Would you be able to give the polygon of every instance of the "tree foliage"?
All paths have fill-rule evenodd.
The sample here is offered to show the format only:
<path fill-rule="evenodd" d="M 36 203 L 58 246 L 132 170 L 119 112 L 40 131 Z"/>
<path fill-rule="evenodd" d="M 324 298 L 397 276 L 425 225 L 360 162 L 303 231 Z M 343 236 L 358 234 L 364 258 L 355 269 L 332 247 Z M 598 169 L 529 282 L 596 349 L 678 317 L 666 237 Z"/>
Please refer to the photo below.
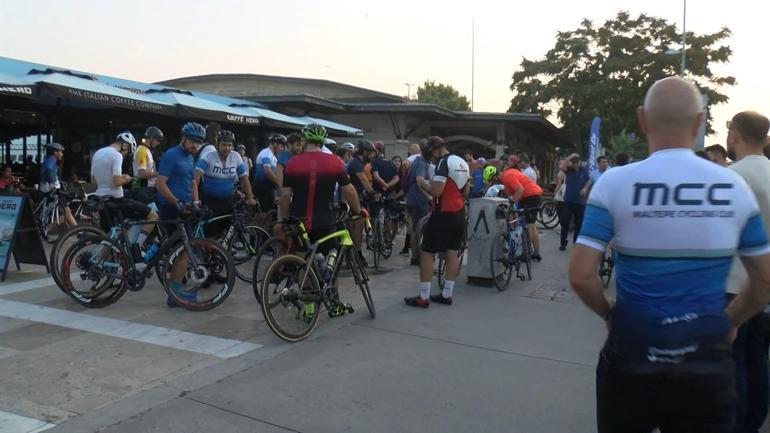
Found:
<path fill-rule="evenodd" d="M 639 137 L 633 133 L 628 133 L 626 129 L 623 129 L 620 133 L 611 135 L 607 141 L 606 145 L 607 151 L 607 155 L 612 162 L 619 153 L 624 153 L 630 156 L 636 160 L 644 159 L 648 153 L 647 144 Z"/>
<path fill-rule="evenodd" d="M 426 80 L 417 90 L 417 102 L 436 104 L 451 110 L 462 111 L 470 111 L 470 103 L 468 99 L 451 86 L 440 83 L 436 84 L 433 80 Z"/>
<path fill-rule="evenodd" d="M 663 19 L 642 14 L 633 19 L 627 12 L 622 11 L 599 27 L 585 18 L 577 29 L 557 33 L 555 46 L 540 60 L 521 59 L 520 69 L 513 74 L 511 88 L 515 95 L 509 108 L 510 112 L 539 112 L 545 117 L 555 114 L 562 123 L 565 138 L 576 145 L 587 140 L 591 120 L 596 114 L 602 117 L 602 135 L 615 135 L 626 129 L 639 135 L 635 114 L 636 107 L 641 105 L 647 89 L 658 79 L 679 74 L 681 50 L 681 36 L 674 25 Z M 715 33 L 699 35 L 687 32 L 686 77 L 694 81 L 708 97 L 709 106 L 726 102 L 729 98 L 718 91 L 720 86 L 735 84 L 735 77 L 717 75 L 712 70 L 712 65 L 728 62 L 732 53 L 731 48 L 722 42 L 732 34 L 728 28 L 724 27 Z M 709 114 L 707 133 L 712 133 Z"/>

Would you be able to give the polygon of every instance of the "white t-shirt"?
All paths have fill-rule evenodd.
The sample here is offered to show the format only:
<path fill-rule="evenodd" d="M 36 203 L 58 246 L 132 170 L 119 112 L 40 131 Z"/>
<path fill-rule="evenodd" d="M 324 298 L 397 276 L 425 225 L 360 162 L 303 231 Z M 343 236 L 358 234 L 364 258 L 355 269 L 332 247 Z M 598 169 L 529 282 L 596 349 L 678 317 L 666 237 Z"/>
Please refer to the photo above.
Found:
<path fill-rule="evenodd" d="M 527 168 L 523 170 L 523 173 L 527 175 L 532 181 L 537 182 L 537 174 L 533 168 L 532 166 L 528 166 Z"/>
<path fill-rule="evenodd" d="M 120 198 L 124 196 L 122 186 L 114 186 L 113 176 L 118 176 L 122 175 L 122 168 L 123 158 L 122 154 L 111 146 L 107 146 L 98 150 L 94 155 L 91 162 L 91 175 L 95 178 L 97 186 L 95 193 L 98 196 Z"/>
<path fill-rule="evenodd" d="M 410 164 L 421 154 L 417 153 L 419 154 L 414 154 L 409 156 L 407 159 L 407 160 Z"/>
<path fill-rule="evenodd" d="M 322 145 L 321 150 L 322 153 L 330 154 L 334 154 L 333 153 L 326 145 Z"/>

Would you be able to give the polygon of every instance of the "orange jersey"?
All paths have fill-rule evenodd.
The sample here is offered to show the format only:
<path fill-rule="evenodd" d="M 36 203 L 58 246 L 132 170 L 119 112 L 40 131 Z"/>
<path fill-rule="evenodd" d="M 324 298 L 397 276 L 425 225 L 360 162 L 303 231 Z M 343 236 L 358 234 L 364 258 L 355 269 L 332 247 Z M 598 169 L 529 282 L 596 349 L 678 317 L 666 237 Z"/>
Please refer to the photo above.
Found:
<path fill-rule="evenodd" d="M 505 191 L 508 195 L 513 195 L 516 189 L 523 186 L 523 194 L 521 198 L 522 199 L 529 197 L 542 195 L 543 192 L 541 187 L 524 173 L 517 169 L 506 169 L 502 175 L 502 184 L 504 185 Z"/>

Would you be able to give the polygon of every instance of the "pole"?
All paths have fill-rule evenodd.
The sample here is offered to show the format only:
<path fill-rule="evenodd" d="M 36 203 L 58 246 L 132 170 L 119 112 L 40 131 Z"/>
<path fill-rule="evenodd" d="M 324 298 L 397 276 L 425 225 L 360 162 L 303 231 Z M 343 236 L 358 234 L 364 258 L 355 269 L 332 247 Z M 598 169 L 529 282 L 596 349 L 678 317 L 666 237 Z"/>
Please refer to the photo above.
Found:
<path fill-rule="evenodd" d="M 475 17 L 472 17 L 472 76 L 471 100 L 470 107 L 472 112 L 474 105 L 475 87 Z"/>
<path fill-rule="evenodd" d="M 686 64 L 686 21 L 687 1 L 683 0 L 684 5 L 683 6 L 683 19 L 682 38 L 681 61 L 681 65 L 680 76 L 684 77 Z"/>

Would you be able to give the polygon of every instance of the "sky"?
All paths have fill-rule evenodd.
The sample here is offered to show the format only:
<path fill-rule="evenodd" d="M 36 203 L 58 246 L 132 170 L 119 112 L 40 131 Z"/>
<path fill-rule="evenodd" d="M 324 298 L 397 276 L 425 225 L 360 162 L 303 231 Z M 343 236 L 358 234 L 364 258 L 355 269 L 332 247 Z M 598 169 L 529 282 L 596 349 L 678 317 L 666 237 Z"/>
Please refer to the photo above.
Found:
<path fill-rule="evenodd" d="M 554 45 L 556 32 L 575 29 L 584 17 L 600 24 L 622 10 L 662 17 L 682 27 L 683 1 L 661 0 L 634 1 L 554 0 L 539 2 L 477 0 L 455 4 L 446 1 L 292 0 L 269 1 L 253 0 L 1 0 L 0 5 L 0 55 L 8 57 L 143 81 L 156 81 L 187 76 L 220 73 L 249 73 L 326 79 L 404 96 L 410 83 L 413 97 L 418 85 L 429 79 L 452 85 L 470 99 L 472 92 L 472 22 L 475 22 L 475 81 L 473 96 L 473 111 L 505 112 L 513 95 L 509 88 L 512 75 L 523 58 L 539 59 Z M 770 3 L 762 1 L 734 0 L 728 3 L 705 0 L 688 1 L 686 30 L 701 33 L 713 33 L 726 25 L 734 34 L 727 42 L 735 52 L 729 64 L 714 69 L 718 73 L 736 76 L 738 85 L 721 89 L 731 100 L 713 109 L 715 135 L 708 137 L 705 144 L 724 143 L 726 132 L 723 124 L 739 111 L 751 109 L 770 115 L 770 85 L 767 72 L 767 20 Z"/>

